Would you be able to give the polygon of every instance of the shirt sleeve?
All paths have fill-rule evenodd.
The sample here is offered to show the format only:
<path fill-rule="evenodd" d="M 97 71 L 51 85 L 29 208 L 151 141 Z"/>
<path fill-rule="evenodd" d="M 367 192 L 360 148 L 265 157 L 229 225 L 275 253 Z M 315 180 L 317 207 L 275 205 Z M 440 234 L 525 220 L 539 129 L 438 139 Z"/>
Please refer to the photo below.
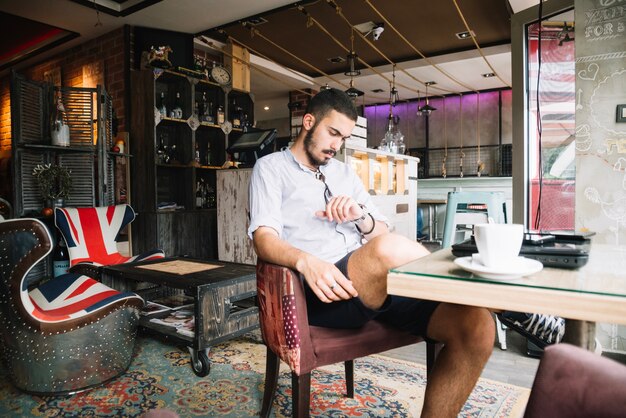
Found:
<path fill-rule="evenodd" d="M 273 170 L 271 162 L 267 158 L 256 161 L 254 166 L 249 186 L 250 224 L 247 231 L 250 239 L 253 239 L 253 234 L 259 227 L 264 226 L 270 227 L 277 231 L 280 237 L 283 227 L 281 216 L 282 194 L 280 187 L 280 176 Z"/>

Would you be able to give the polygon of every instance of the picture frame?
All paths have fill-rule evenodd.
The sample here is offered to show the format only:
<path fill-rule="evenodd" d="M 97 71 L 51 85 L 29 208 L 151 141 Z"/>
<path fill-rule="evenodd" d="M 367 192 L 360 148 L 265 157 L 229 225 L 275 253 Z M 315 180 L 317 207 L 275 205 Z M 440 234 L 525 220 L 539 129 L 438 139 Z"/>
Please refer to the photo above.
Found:
<path fill-rule="evenodd" d="M 616 123 L 626 123 L 626 104 L 618 104 L 616 108 Z"/>

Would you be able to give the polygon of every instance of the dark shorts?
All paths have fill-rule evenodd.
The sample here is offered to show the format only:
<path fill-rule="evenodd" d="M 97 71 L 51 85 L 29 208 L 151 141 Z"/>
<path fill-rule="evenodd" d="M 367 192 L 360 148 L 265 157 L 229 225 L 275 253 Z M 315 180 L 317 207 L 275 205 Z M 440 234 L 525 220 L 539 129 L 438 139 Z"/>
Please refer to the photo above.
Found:
<path fill-rule="evenodd" d="M 321 302 L 303 279 L 307 303 L 308 320 L 310 325 L 334 328 L 358 328 L 364 325 L 369 320 L 376 319 L 427 339 L 426 331 L 431 317 L 439 302 L 421 300 L 399 296 L 389 295 L 381 308 L 376 310 L 366 307 L 358 297 L 330 303 Z M 350 253 L 334 264 L 349 279 L 347 272 L 347 266 Z"/>

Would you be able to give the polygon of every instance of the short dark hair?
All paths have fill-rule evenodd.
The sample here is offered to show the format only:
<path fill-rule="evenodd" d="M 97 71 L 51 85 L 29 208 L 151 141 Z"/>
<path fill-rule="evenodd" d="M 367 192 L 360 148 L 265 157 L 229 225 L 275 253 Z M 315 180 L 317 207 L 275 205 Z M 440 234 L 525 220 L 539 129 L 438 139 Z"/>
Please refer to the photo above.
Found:
<path fill-rule="evenodd" d="M 316 119 L 316 121 L 320 121 L 333 110 L 334 110 L 346 116 L 356 122 L 358 114 L 354 103 L 346 93 L 336 88 L 331 88 L 323 90 L 311 98 L 306 109 L 306 113 L 312 114 Z"/>

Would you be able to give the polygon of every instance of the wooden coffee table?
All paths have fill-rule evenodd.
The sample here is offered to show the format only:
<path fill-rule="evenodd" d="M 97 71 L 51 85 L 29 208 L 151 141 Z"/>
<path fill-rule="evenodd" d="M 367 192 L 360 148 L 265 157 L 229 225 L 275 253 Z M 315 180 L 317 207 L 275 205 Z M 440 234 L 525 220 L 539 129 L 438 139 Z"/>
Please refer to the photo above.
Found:
<path fill-rule="evenodd" d="M 147 301 L 168 296 L 187 298 L 192 301 L 195 318 L 195 328 L 192 336 L 180 334 L 176 328 L 151 322 L 150 319 L 167 317 L 170 312 L 160 312 L 143 316 L 140 325 L 173 338 L 185 344 L 188 348 L 192 357 L 192 369 L 199 376 L 206 376 L 210 370 L 208 351 L 212 345 L 228 340 L 253 330 L 259 326 L 258 309 L 256 305 L 256 275 L 254 266 L 211 260 L 201 260 L 178 257 L 150 261 L 109 266 L 103 268 L 102 282 L 120 291 L 132 291 L 142 296 Z"/>

